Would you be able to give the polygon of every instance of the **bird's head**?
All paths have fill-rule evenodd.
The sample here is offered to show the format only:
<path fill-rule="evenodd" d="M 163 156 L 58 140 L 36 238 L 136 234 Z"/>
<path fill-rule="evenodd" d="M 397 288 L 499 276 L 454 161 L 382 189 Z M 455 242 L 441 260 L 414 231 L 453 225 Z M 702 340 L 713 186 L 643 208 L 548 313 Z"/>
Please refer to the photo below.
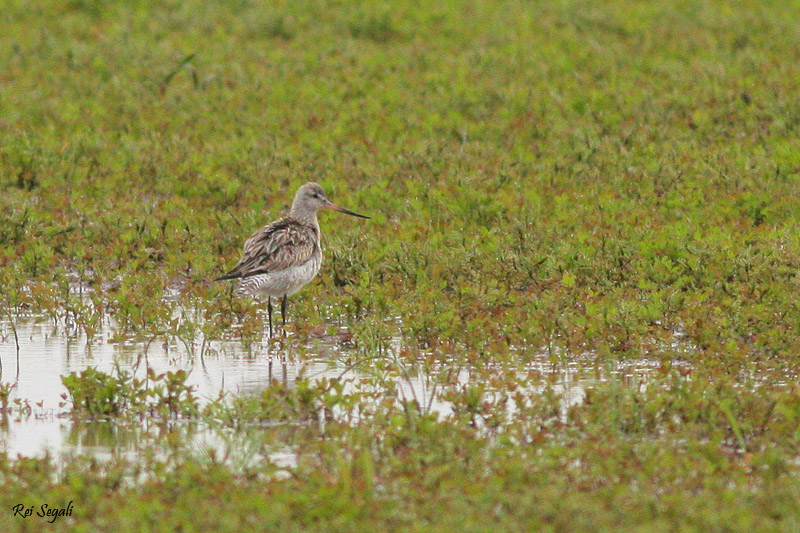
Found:
<path fill-rule="evenodd" d="M 312 182 L 308 182 L 301 186 L 298 190 L 295 196 L 292 207 L 292 213 L 295 215 L 307 215 L 314 214 L 321 209 L 330 209 L 354 216 L 365 218 L 371 218 L 365 215 L 359 214 L 335 205 L 328 200 L 322 188 L 319 184 Z"/>

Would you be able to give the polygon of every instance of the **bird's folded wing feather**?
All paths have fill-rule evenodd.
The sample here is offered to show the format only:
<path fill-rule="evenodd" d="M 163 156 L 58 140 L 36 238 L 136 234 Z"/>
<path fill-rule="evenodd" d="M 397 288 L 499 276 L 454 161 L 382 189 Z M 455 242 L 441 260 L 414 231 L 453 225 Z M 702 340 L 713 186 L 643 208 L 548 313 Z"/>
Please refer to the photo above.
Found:
<path fill-rule="evenodd" d="M 261 274 L 279 271 L 304 264 L 312 257 L 315 245 L 314 239 L 315 229 L 309 226 L 302 225 L 293 220 L 281 219 L 257 231 L 245 242 L 243 255 L 238 264 L 227 274 L 222 279 L 243 278 Z"/>

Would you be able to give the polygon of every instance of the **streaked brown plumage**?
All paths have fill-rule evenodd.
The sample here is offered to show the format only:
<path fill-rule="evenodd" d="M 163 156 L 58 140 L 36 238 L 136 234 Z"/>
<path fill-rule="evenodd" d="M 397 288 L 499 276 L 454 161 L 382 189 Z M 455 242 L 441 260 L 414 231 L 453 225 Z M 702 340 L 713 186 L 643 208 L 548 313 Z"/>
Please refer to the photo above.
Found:
<path fill-rule="evenodd" d="M 271 297 L 282 297 L 282 318 L 285 326 L 286 298 L 312 280 L 318 272 L 322 261 L 319 225 L 317 219 L 317 210 L 327 208 L 364 218 L 370 218 L 339 207 L 328 201 L 320 185 L 310 182 L 300 187 L 295 196 L 289 216 L 280 219 L 258 230 L 245 243 L 242 257 L 232 270 L 214 281 L 238 279 L 237 293 L 252 295 L 266 295 L 268 299 L 269 331 L 272 337 L 272 312 Z"/>
<path fill-rule="evenodd" d="M 319 233 L 316 227 L 300 223 L 290 217 L 284 217 L 260 229 L 245 241 L 242 257 L 236 266 L 226 275 L 217 279 L 221 280 L 243 278 L 285 270 L 309 260 L 319 246 Z"/>

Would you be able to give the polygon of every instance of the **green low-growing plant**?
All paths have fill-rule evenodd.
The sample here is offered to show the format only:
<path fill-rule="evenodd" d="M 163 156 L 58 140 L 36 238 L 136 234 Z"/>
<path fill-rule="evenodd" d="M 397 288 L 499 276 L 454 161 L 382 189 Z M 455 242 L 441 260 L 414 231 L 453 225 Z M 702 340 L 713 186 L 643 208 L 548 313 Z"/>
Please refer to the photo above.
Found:
<path fill-rule="evenodd" d="M 156 413 L 163 417 L 170 416 L 190 416 L 198 414 L 198 401 L 193 392 L 193 387 L 185 384 L 189 375 L 185 370 L 169 371 L 157 375 L 152 369 L 148 369 L 147 390 L 148 399 L 147 403 L 150 413 Z"/>
<path fill-rule="evenodd" d="M 83 416 L 113 418 L 117 417 L 128 418 L 144 414 L 157 415 L 163 418 L 178 416 L 190 416 L 198 414 L 198 405 L 191 386 L 186 385 L 188 374 L 184 369 L 157 374 L 148 368 L 147 379 L 136 378 L 131 372 L 116 368 L 113 374 L 107 374 L 91 367 L 62 377 L 62 382 L 67 389 L 67 393 L 63 394 L 62 406 L 70 404 L 73 416 Z"/>
<path fill-rule="evenodd" d="M 9 412 L 10 398 L 11 394 L 16 385 L 16 384 L 8 382 L 4 383 L 0 382 L 0 412 L 5 413 Z"/>
<path fill-rule="evenodd" d="M 144 403 L 146 392 L 144 388 L 144 381 L 136 378 L 129 372 L 117 369 L 116 376 L 99 371 L 92 366 L 81 372 L 74 372 L 62 377 L 62 383 L 67 389 L 67 393 L 62 394 L 62 399 L 71 403 L 72 413 L 98 417 L 111 417 L 125 415 L 131 410 L 139 409 Z"/>

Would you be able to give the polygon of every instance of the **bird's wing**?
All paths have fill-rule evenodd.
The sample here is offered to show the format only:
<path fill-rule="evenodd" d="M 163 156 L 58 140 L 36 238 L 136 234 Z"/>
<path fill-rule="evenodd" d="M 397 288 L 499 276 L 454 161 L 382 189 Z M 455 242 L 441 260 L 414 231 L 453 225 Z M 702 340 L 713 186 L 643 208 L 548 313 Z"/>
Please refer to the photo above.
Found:
<path fill-rule="evenodd" d="M 311 226 L 302 225 L 291 219 L 284 218 L 262 228 L 252 235 L 245 243 L 242 257 L 236 266 L 227 274 L 218 279 L 228 279 L 243 278 L 282 270 L 305 263 L 312 257 L 315 246 L 316 229 Z"/>

